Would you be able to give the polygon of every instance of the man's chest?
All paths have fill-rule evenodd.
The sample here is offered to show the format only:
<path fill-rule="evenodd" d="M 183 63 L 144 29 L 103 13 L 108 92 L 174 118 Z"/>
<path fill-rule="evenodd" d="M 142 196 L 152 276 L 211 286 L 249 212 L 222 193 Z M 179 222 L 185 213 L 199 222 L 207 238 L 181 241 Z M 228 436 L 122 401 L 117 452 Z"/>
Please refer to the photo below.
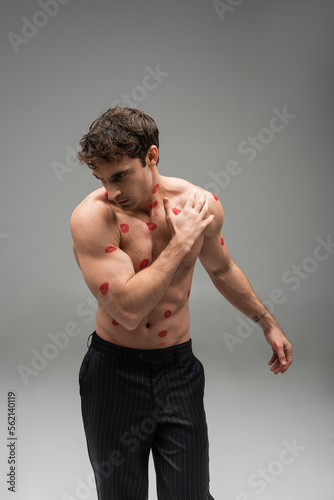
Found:
<path fill-rule="evenodd" d="M 172 236 L 164 216 L 157 216 L 136 218 L 124 213 L 117 217 L 120 238 L 119 246 L 130 257 L 136 272 L 146 268 L 152 264 L 166 247 Z M 197 241 L 190 253 L 184 258 L 176 274 L 187 272 L 194 264 L 199 253 L 201 245 L 201 241 Z"/>
<path fill-rule="evenodd" d="M 120 240 L 119 245 L 122 250 L 129 255 L 133 263 L 136 272 L 147 267 L 157 258 L 167 245 L 171 237 L 170 231 L 164 218 L 155 216 L 150 218 L 144 216 L 140 218 L 136 218 L 124 213 L 117 218 L 117 222 L 119 229 Z"/>

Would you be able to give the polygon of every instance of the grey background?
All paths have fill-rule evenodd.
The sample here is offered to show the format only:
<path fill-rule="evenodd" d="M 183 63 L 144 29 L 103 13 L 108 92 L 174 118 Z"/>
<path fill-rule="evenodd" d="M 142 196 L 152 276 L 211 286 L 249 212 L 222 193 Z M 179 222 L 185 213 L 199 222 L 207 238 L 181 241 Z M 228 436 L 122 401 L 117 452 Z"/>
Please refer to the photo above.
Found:
<path fill-rule="evenodd" d="M 323 261 L 311 261 L 320 238 L 334 237 L 333 218 L 333 5 L 332 1 L 266 0 L 230 1 L 230 8 L 220 17 L 211 0 L 162 1 L 144 0 L 111 1 L 69 0 L 54 17 L 35 15 L 44 9 L 34 0 L 2 2 L 1 87 L 1 205 L 0 218 L 1 291 L 0 498 L 13 498 L 6 488 L 7 458 L 7 391 L 14 390 L 17 396 L 18 430 L 17 499 L 31 500 L 97 498 L 87 481 L 91 472 L 81 419 L 77 377 L 89 334 L 94 330 L 92 307 L 84 303 L 90 295 L 72 255 L 69 218 L 76 205 L 98 185 L 86 167 L 75 166 L 70 153 L 92 121 L 124 94 L 139 95 L 136 105 L 155 118 L 161 133 L 159 172 L 183 178 L 204 187 L 213 182 L 211 171 L 222 178 L 228 160 L 237 160 L 242 170 L 225 185 L 209 185 L 225 206 L 224 238 L 233 258 L 239 264 L 263 301 L 276 289 L 281 290 L 282 304 L 275 304 L 273 313 L 293 345 L 295 360 L 286 375 L 273 376 L 267 365 L 271 351 L 258 327 L 249 327 L 247 339 L 238 336 L 237 327 L 242 315 L 220 296 L 198 263 L 191 295 L 192 335 L 196 355 L 203 361 L 206 373 L 206 407 L 210 438 L 211 492 L 216 500 L 291 499 L 333 499 L 334 432 L 333 427 L 333 254 L 322 250 Z M 270 122 L 274 108 L 282 112 L 284 107 L 295 116 L 250 163 L 237 149 L 250 136 L 257 136 Z M 70 320 L 81 329 L 56 355 L 24 382 L 17 368 L 21 365 L 32 369 L 33 353 L 52 343 L 48 334 L 62 332 Z M 7 33 L 22 35 L 23 17 L 45 25 L 14 50 Z M 166 74 L 153 90 L 139 90 L 148 69 L 158 67 Z M 264 482 L 264 494 L 246 481 L 261 468 L 272 471 Z M 281 451 L 295 440 L 300 449 L 290 464 L 279 465 Z M 306 267 L 297 287 L 282 280 L 285 272 L 291 277 L 293 265 Z M 150 499 L 156 499 L 154 470 L 150 462 Z M 230 351 L 223 336 L 226 332 L 240 339 Z M 56 177 L 55 162 L 66 170 Z"/>

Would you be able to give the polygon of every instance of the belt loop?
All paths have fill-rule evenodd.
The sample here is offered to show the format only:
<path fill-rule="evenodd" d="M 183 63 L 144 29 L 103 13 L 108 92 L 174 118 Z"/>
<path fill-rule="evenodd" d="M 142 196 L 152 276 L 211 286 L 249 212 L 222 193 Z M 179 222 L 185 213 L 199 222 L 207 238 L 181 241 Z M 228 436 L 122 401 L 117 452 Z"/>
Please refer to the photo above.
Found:
<path fill-rule="evenodd" d="M 179 359 L 178 351 L 177 350 L 175 346 L 173 346 L 174 355 L 174 359 L 175 363 L 177 363 Z"/>
<path fill-rule="evenodd" d="M 123 363 L 126 363 L 127 362 L 128 354 L 128 348 L 125 348 L 124 351 L 123 359 Z"/>
<path fill-rule="evenodd" d="M 91 338 L 94 332 L 91 334 L 90 334 L 87 340 L 87 346 L 89 349 L 91 345 L 91 341 L 89 345 L 89 343 L 90 336 Z"/>

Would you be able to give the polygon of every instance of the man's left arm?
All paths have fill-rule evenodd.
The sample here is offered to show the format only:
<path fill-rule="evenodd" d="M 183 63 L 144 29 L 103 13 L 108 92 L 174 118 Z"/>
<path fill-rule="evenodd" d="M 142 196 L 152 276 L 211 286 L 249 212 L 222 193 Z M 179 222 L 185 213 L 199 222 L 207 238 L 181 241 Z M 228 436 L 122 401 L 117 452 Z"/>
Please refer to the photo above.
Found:
<path fill-rule="evenodd" d="M 235 307 L 245 315 L 259 325 L 263 330 L 266 340 L 272 348 L 273 354 L 268 364 L 271 366 L 271 371 L 276 374 L 285 372 L 292 362 L 292 346 L 282 331 L 275 319 L 257 296 L 247 278 L 241 269 L 235 264 L 228 251 L 223 237 L 222 228 L 224 217 L 223 207 L 219 201 L 213 197 L 210 203 L 211 212 L 215 215 L 213 222 L 209 225 L 204 234 L 204 241 L 199 257 L 202 264 L 208 273 L 213 283 L 220 293 Z"/>

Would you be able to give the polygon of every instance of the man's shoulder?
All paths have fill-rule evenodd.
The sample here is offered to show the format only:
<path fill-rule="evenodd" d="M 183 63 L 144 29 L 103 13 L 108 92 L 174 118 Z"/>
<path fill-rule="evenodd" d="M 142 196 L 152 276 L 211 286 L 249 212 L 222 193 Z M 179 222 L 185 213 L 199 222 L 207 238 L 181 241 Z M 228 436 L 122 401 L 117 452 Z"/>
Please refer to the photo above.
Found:
<path fill-rule="evenodd" d="M 112 207 L 106 200 L 104 188 L 99 188 L 88 194 L 76 208 L 72 212 L 70 220 L 70 225 L 72 233 L 81 232 L 79 233 L 85 232 L 86 236 L 88 236 L 88 231 L 91 237 L 97 232 L 104 230 L 107 224 L 111 222 L 113 218 L 112 215 Z"/>
<path fill-rule="evenodd" d="M 171 177 L 164 177 L 165 183 L 167 188 L 171 195 L 176 196 L 183 198 L 187 198 L 191 192 L 198 191 L 204 191 L 202 188 L 186 180 L 181 178 Z"/>
<path fill-rule="evenodd" d="M 220 201 L 217 196 L 213 193 L 208 191 L 201 187 L 181 178 L 169 177 L 165 177 L 167 184 L 169 192 L 173 195 L 177 197 L 185 203 L 190 193 L 197 191 L 207 196 L 209 204 L 209 212 L 214 214 L 219 219 L 219 223 L 222 222 L 224 215 L 223 207 Z"/>

